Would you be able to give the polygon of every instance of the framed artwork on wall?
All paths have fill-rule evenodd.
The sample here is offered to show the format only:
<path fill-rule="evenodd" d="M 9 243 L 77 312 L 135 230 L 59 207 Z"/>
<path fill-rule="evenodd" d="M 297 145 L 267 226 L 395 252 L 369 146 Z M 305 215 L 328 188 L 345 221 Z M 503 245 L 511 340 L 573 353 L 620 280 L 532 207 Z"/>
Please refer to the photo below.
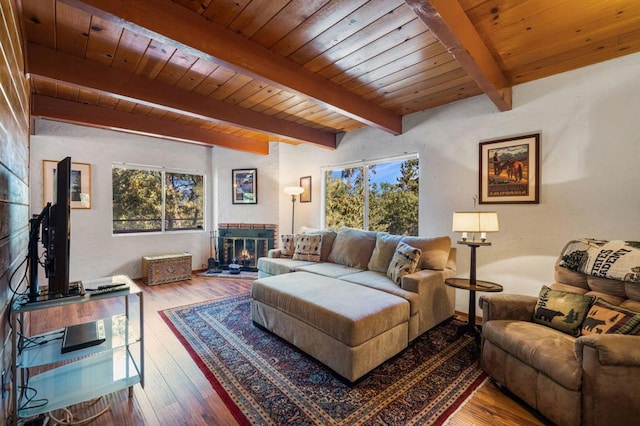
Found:
<path fill-rule="evenodd" d="M 312 198 L 312 192 L 311 194 L 312 189 L 311 176 L 307 176 L 305 177 L 301 177 L 299 181 L 300 187 L 304 188 L 304 192 L 300 194 L 300 202 L 302 203 L 306 203 L 311 202 Z"/>
<path fill-rule="evenodd" d="M 87 163 L 80 163 L 72 162 L 71 179 L 71 209 L 91 209 L 91 165 Z M 43 206 L 49 202 L 53 202 L 54 194 L 55 171 L 58 162 L 50 160 L 43 160 Z"/>
<path fill-rule="evenodd" d="M 257 169 L 253 168 L 254 169 L 232 169 L 232 186 L 233 196 L 232 200 L 233 204 L 257 204 Z"/>
<path fill-rule="evenodd" d="M 522 203 L 539 204 L 539 196 L 540 177 L 539 168 L 539 147 L 540 133 L 484 142 L 480 143 L 479 174 L 479 180 L 480 204 L 515 204 Z"/>

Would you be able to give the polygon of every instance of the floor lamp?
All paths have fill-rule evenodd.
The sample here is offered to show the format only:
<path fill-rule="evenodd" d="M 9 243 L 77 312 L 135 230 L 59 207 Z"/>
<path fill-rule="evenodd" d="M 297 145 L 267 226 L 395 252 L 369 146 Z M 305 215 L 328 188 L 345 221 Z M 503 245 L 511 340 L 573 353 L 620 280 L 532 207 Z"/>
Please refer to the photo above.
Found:
<path fill-rule="evenodd" d="M 453 232 L 462 232 L 461 239 L 456 243 L 469 246 L 471 251 L 469 287 L 470 291 L 469 316 L 469 325 L 471 333 L 475 333 L 475 290 L 477 285 L 476 274 L 476 249 L 481 246 L 490 246 L 491 242 L 487 241 L 486 233 L 499 231 L 498 218 L 497 212 L 475 211 L 469 211 L 465 212 L 453 212 Z M 477 234 L 479 234 L 479 239 L 475 239 Z M 472 235 L 470 240 L 468 233 Z"/>
<path fill-rule="evenodd" d="M 284 192 L 289 195 L 291 195 L 292 207 L 292 217 L 291 234 L 295 234 L 294 233 L 295 208 L 296 196 L 304 192 L 304 188 L 302 187 L 290 186 L 291 187 L 286 187 L 284 188 Z"/>

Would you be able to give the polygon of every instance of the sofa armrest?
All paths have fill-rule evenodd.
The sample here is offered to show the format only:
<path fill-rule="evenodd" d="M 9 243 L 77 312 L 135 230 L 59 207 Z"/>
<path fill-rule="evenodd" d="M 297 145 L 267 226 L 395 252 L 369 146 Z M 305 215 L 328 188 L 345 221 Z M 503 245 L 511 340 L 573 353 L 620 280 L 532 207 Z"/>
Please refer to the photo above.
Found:
<path fill-rule="evenodd" d="M 284 257 L 282 254 L 282 249 L 270 249 L 268 252 L 267 257 L 272 258 L 279 258 Z"/>
<path fill-rule="evenodd" d="M 640 336 L 634 335 L 610 334 L 594 334 L 577 337 L 574 347 L 574 351 L 577 358 L 582 364 L 585 352 L 585 347 L 593 348 L 597 354 L 597 359 L 600 364 L 605 365 L 634 366 L 640 367 Z"/>
<path fill-rule="evenodd" d="M 454 272 L 450 270 L 435 270 L 425 269 L 403 276 L 400 286 L 403 290 L 418 294 L 419 318 L 418 330 L 411 334 L 415 337 L 438 325 L 437 324 L 455 315 L 455 289 L 444 284 L 445 279 L 453 276 Z"/>
<path fill-rule="evenodd" d="M 533 316 L 534 309 L 538 299 L 537 297 L 531 296 L 511 294 L 481 294 L 479 300 L 479 305 L 483 312 L 483 324 L 490 320 L 506 319 L 513 320 L 531 321 Z"/>
<path fill-rule="evenodd" d="M 441 285 L 447 277 L 454 274 L 449 270 L 439 270 L 423 269 L 407 275 L 403 276 L 401 280 L 401 288 L 408 291 L 420 294 L 420 293 L 424 293 L 424 286 L 428 286 L 431 282 L 432 285 L 440 283 Z"/>
<path fill-rule="evenodd" d="M 589 335 L 578 337 L 574 345 L 574 352 L 582 367 L 582 375 L 583 425 L 592 426 L 607 424 L 637 424 L 640 413 L 640 395 L 637 391 L 637 387 L 640 382 L 640 336 L 634 335 L 604 334 L 606 335 Z"/>

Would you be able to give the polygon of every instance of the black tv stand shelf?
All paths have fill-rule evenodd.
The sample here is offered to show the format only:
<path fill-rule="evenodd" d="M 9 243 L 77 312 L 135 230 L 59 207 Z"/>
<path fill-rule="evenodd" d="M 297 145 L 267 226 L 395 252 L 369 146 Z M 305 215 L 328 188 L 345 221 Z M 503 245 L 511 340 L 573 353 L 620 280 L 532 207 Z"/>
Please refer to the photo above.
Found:
<path fill-rule="evenodd" d="M 83 282 L 86 290 L 117 283 L 125 283 L 129 286 L 123 290 L 91 296 L 89 291 L 74 297 L 65 297 L 36 302 L 16 303 L 11 312 L 12 340 L 12 412 L 14 425 L 22 419 L 89 400 L 127 388 L 131 397 L 134 384 L 140 383 L 144 387 L 144 353 L 143 292 L 129 277 L 121 275 Z M 34 312 L 67 305 L 82 304 L 109 298 L 124 298 L 123 311 L 110 317 L 98 319 L 104 324 L 104 340 L 97 344 L 62 353 L 62 337 L 66 328 L 51 330 L 41 334 L 29 335 L 21 326 L 27 324 L 28 316 Z M 24 385 L 36 390 L 36 399 L 47 400 L 46 404 L 30 404 L 20 390 Z M 33 341 L 39 342 L 34 346 Z"/>
<path fill-rule="evenodd" d="M 82 297 L 85 293 L 84 286 L 81 281 L 80 281 L 70 283 L 69 288 L 69 293 L 64 295 L 55 293 L 50 293 L 47 291 L 47 287 L 45 287 L 35 295 L 30 294 L 27 303 L 35 303 L 44 302 L 61 299 L 68 298 L 78 298 Z"/>

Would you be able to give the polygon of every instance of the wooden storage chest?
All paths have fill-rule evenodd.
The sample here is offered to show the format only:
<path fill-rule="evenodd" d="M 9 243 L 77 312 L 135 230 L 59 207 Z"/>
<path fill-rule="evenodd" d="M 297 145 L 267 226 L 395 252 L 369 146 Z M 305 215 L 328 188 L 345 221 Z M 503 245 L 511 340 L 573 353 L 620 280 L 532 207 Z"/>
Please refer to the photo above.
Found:
<path fill-rule="evenodd" d="M 142 258 L 142 278 L 146 285 L 154 285 L 171 282 L 190 279 L 192 270 L 192 256 L 188 253 L 183 253 L 179 254 L 172 254 L 153 256 L 146 256 Z"/>

